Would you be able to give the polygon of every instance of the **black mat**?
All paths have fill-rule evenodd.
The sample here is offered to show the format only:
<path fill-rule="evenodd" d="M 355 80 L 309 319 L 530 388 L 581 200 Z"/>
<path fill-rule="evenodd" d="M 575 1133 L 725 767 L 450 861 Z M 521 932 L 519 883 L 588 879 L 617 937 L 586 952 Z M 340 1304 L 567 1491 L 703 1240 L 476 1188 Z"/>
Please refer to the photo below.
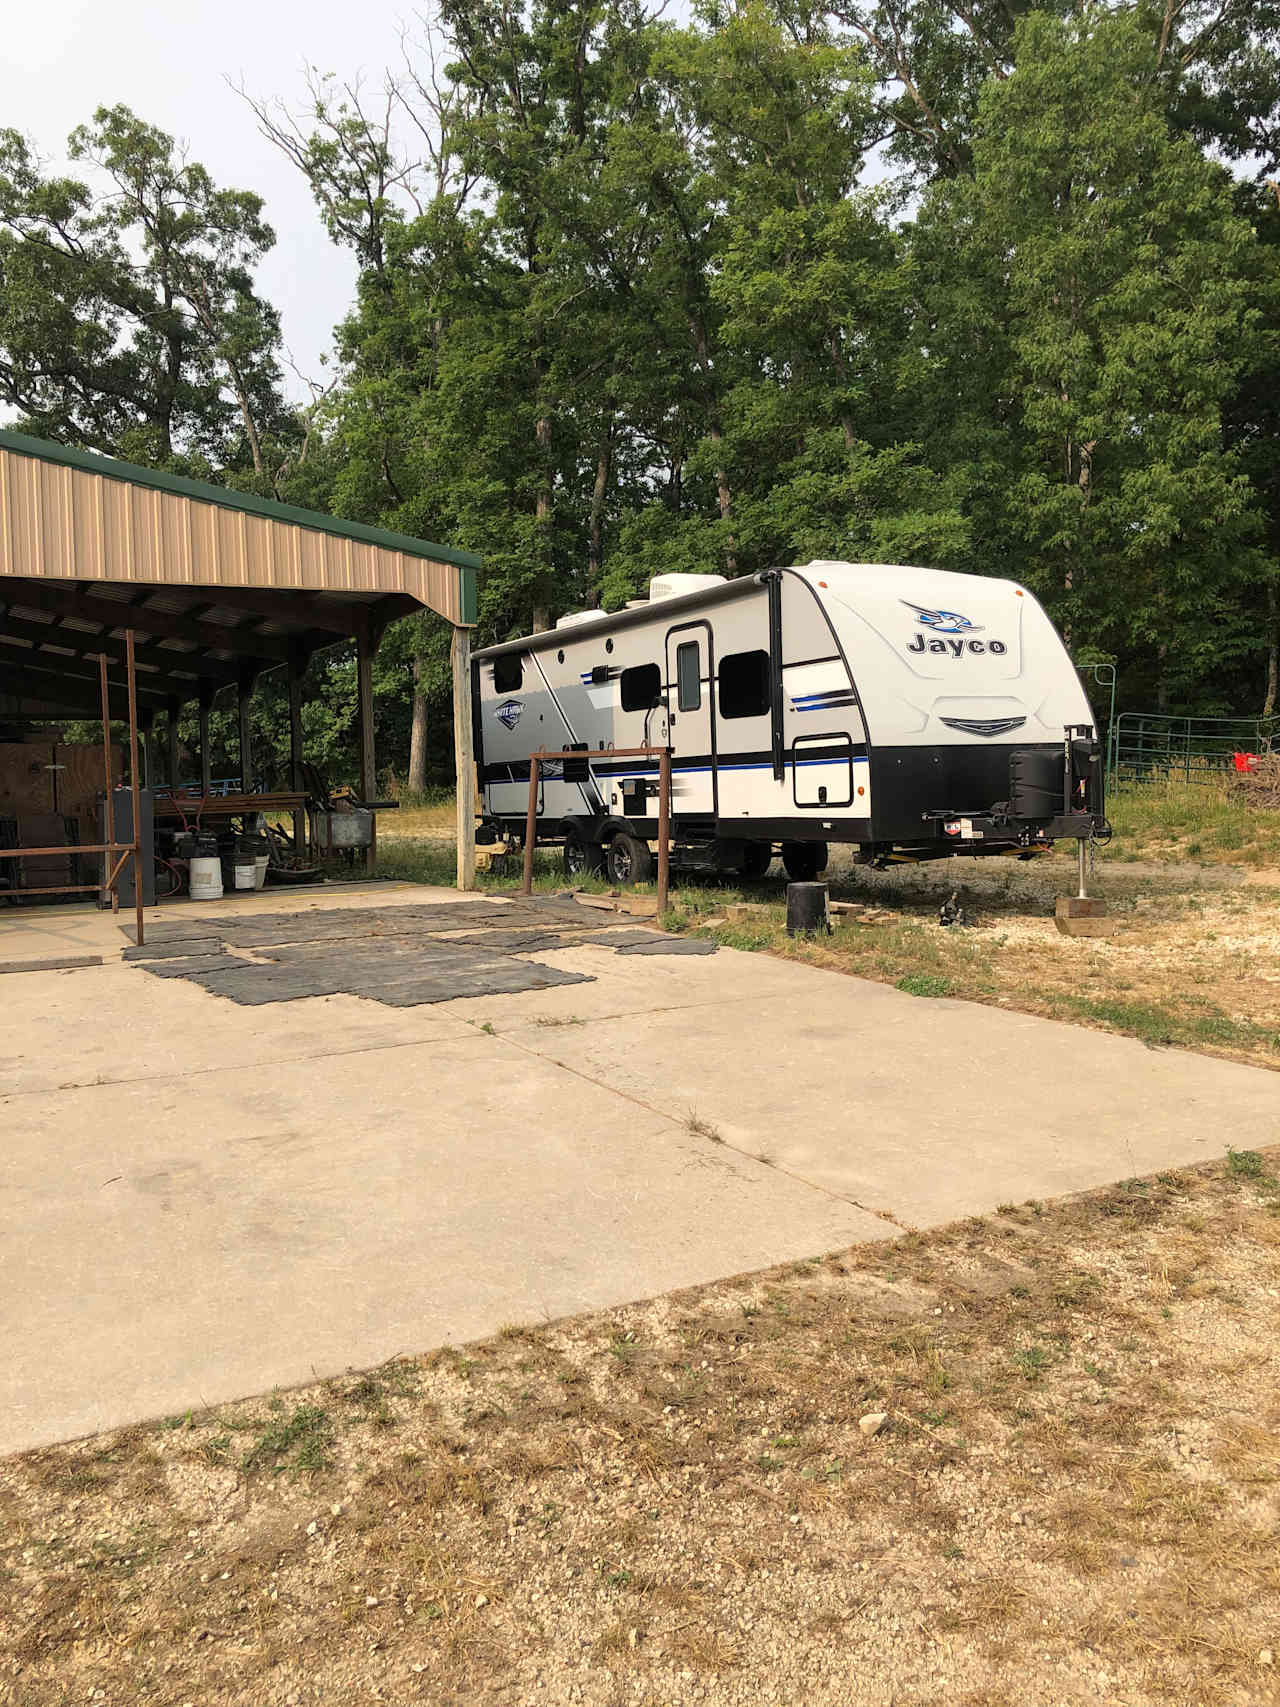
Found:
<path fill-rule="evenodd" d="M 609 947 L 620 953 L 681 954 L 714 952 L 714 945 L 632 927 L 602 929 L 599 913 L 558 897 L 523 897 L 501 906 L 485 902 L 433 903 L 213 916 L 206 913 L 149 924 L 143 948 L 129 947 L 124 956 L 155 977 L 184 979 L 238 1004 L 252 1006 L 337 994 L 352 994 L 400 1008 L 593 981 L 590 975 L 545 966 L 522 956 L 582 945 Z M 247 950 L 250 958 L 226 950 Z"/>

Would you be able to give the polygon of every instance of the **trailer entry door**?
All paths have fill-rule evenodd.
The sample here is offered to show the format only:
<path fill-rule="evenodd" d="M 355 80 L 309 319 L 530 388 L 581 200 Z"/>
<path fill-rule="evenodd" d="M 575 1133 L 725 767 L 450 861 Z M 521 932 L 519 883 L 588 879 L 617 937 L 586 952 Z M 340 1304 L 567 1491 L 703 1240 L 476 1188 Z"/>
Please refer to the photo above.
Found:
<path fill-rule="evenodd" d="M 716 808 L 715 742 L 712 637 L 709 623 L 701 620 L 669 629 L 666 641 L 666 688 L 673 756 L 673 810 L 676 815 L 715 816 Z"/>

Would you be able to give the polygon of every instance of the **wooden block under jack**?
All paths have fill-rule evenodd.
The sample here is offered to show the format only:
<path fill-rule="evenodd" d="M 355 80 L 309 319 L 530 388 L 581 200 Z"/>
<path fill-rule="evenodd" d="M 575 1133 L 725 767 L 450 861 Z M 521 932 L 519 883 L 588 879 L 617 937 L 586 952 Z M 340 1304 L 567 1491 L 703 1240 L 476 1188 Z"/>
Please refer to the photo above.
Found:
<path fill-rule="evenodd" d="M 658 911 L 658 896 L 636 896 L 624 896 L 615 904 L 618 910 L 633 916 L 656 918 Z"/>
<path fill-rule="evenodd" d="M 1087 938 L 1105 938 L 1114 934 L 1115 921 L 1107 917 L 1107 902 L 1102 898 L 1063 897 L 1056 900 L 1055 919 L 1058 931 L 1067 936 Z"/>

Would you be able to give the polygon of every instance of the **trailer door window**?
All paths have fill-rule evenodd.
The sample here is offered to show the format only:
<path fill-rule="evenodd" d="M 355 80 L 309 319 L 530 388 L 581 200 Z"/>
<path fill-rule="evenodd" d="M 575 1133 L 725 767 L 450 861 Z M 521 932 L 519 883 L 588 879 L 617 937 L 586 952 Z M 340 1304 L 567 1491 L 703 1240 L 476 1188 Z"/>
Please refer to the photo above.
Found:
<path fill-rule="evenodd" d="M 769 683 L 769 654 L 763 649 L 726 655 L 720 660 L 718 701 L 720 717 L 727 719 L 767 715 L 770 708 Z"/>
<path fill-rule="evenodd" d="M 522 688 L 523 674 L 521 655 L 517 654 L 504 654 L 495 658 L 493 666 L 495 690 L 500 693 L 509 693 L 518 691 Z"/>
<path fill-rule="evenodd" d="M 657 664 L 647 664 L 622 670 L 620 678 L 621 706 L 624 711 L 646 711 L 660 704 L 661 686 L 661 670 Z"/>
<path fill-rule="evenodd" d="M 676 650 L 677 694 L 679 712 L 691 712 L 701 708 L 700 649 L 698 642 L 681 643 Z"/>

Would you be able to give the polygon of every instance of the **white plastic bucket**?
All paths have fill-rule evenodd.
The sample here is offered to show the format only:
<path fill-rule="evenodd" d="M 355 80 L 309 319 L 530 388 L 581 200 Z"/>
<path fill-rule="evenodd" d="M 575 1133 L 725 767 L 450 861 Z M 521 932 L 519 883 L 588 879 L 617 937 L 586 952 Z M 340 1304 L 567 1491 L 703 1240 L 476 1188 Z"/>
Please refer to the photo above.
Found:
<path fill-rule="evenodd" d="M 259 891 L 264 888 L 269 861 L 269 855 L 263 854 L 255 857 L 255 871 L 254 888 Z"/>
<path fill-rule="evenodd" d="M 190 895 L 193 900 L 216 900 L 224 896 L 220 857 L 215 856 L 194 856 L 190 862 Z"/>
<path fill-rule="evenodd" d="M 256 879 L 256 860 L 254 856 L 246 857 L 237 857 L 233 868 L 234 874 L 234 888 L 238 891 L 254 890 L 257 886 Z"/>

